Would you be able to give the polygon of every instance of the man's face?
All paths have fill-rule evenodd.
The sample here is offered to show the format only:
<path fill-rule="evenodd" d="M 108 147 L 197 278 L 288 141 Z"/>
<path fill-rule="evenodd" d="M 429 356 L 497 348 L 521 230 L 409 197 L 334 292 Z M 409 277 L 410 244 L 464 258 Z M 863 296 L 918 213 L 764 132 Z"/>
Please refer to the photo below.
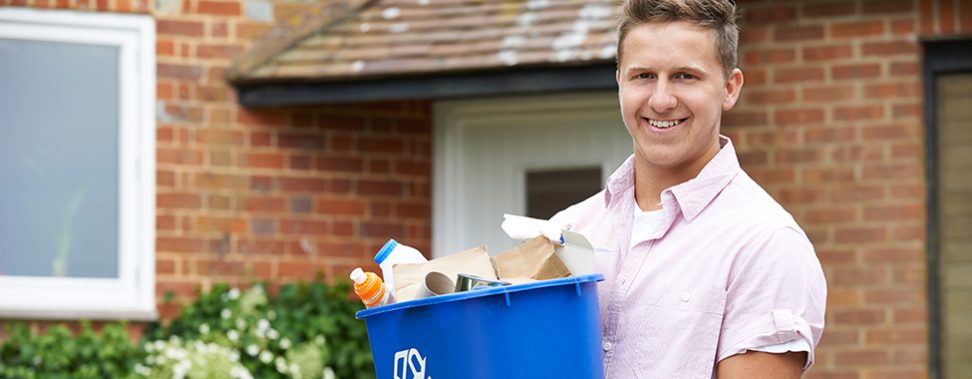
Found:
<path fill-rule="evenodd" d="M 651 166 L 667 170 L 700 170 L 718 151 L 718 136 L 722 112 L 731 109 L 734 105 L 743 82 L 742 73 L 736 68 L 727 79 L 716 52 L 714 32 L 686 22 L 643 24 L 630 30 L 622 44 L 623 52 L 617 75 L 622 118 L 634 142 L 636 158 Z"/>

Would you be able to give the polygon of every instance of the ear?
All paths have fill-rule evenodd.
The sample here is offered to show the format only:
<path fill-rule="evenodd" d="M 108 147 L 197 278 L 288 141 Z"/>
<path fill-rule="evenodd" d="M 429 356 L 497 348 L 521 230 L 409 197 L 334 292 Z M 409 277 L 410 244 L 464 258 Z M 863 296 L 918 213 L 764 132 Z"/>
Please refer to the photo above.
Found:
<path fill-rule="evenodd" d="M 616 71 L 616 75 L 615 80 L 616 78 L 616 82 L 620 87 L 621 81 L 620 73 L 620 69 L 619 67 Z"/>
<path fill-rule="evenodd" d="M 728 111 L 733 108 L 737 101 L 744 83 L 744 77 L 741 71 L 737 68 L 731 72 L 726 84 L 726 94 L 722 106 L 723 111 Z"/>

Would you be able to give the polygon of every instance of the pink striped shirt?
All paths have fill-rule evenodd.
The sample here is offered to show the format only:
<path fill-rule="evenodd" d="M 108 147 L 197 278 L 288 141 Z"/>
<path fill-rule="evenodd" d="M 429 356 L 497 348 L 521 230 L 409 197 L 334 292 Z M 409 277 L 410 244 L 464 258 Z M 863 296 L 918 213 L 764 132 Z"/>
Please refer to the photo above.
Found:
<path fill-rule="evenodd" d="M 598 271 L 607 277 L 598 286 L 605 378 L 713 378 L 718 361 L 748 350 L 802 339 L 815 348 L 823 332 L 826 295 L 826 281 L 810 241 L 791 216 L 740 168 L 730 139 L 720 136 L 721 149 L 696 178 L 662 191 L 663 216 L 654 229 L 635 234 L 646 238 L 631 242 L 634 210 L 634 161 L 632 156 L 608 179 L 605 190 L 553 216 L 554 222 L 568 225 L 587 236 L 596 248 Z M 813 364 L 812 348 L 805 368 Z"/>

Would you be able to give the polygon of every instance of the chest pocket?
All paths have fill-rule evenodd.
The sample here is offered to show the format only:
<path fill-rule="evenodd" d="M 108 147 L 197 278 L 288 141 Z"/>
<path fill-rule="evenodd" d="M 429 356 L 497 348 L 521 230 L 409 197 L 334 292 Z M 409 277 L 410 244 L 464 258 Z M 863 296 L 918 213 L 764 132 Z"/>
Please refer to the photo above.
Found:
<path fill-rule="evenodd" d="M 644 327 L 639 327 L 634 344 L 641 360 L 634 365 L 634 376 L 638 378 L 711 378 L 713 374 L 722 322 L 726 301 L 726 292 L 720 288 L 694 287 L 687 283 L 673 284 L 663 284 L 653 283 L 642 294 L 633 296 L 646 306 L 635 309 L 644 309 L 644 313 L 631 315 L 634 320 L 628 320 Z"/>

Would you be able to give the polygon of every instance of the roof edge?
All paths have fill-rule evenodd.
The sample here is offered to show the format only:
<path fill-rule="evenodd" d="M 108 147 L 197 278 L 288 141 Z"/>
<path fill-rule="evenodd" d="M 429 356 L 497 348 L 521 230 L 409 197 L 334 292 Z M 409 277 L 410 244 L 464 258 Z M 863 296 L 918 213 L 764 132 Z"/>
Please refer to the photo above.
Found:
<path fill-rule="evenodd" d="M 325 5 L 319 1 L 309 5 L 301 11 L 295 12 L 284 19 L 275 21 L 275 26 L 255 41 L 253 45 L 243 54 L 234 60 L 226 74 L 226 78 L 232 82 L 246 77 L 248 73 L 256 69 L 267 62 L 276 54 L 292 46 L 301 40 L 322 29 L 336 25 L 350 18 L 364 9 L 372 6 L 381 0 L 334 0 Z"/>

